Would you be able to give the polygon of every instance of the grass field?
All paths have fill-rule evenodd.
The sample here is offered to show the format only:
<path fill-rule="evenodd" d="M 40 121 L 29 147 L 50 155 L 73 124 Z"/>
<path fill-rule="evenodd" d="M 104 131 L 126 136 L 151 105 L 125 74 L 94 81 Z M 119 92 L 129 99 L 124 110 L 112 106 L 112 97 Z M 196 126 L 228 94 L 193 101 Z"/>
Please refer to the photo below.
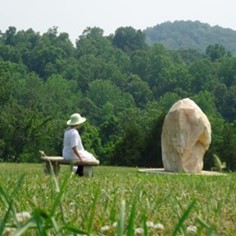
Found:
<path fill-rule="evenodd" d="M 180 174 L 168 175 L 160 175 L 139 173 L 136 168 L 106 167 L 101 166 L 94 168 L 94 177 L 90 178 L 84 177 L 80 178 L 70 173 L 68 166 L 64 165 L 58 177 L 44 176 L 42 164 L 10 164 L 0 163 L 0 235 L 236 235 L 236 209 L 235 205 L 236 197 L 236 174 L 232 173 L 222 176 L 204 176 Z"/>

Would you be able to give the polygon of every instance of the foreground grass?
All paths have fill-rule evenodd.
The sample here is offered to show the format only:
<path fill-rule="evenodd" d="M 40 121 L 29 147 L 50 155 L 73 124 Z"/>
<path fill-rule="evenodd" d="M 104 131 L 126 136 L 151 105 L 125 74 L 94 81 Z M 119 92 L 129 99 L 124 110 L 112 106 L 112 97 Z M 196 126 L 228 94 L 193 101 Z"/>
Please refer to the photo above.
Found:
<path fill-rule="evenodd" d="M 94 178 L 80 178 L 71 174 L 68 167 L 64 165 L 58 177 L 45 176 L 41 164 L 7 164 L 1 163 L 0 168 L 0 234 L 10 235 L 13 227 L 15 231 L 13 235 L 135 235 L 236 235 L 236 210 L 235 206 L 236 192 L 236 174 L 229 174 L 225 176 L 201 176 L 180 174 L 172 175 L 159 175 L 138 173 L 136 168 L 104 167 L 94 167 Z M 22 211 L 27 213 L 24 219 L 17 218 Z"/>

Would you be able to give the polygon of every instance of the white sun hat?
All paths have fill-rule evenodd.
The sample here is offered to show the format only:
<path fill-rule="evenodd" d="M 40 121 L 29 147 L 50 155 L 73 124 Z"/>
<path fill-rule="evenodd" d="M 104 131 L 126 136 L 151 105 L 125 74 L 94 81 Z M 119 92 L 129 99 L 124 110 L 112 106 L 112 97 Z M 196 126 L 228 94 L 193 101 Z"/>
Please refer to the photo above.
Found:
<path fill-rule="evenodd" d="M 83 123 L 87 120 L 86 119 L 85 117 L 80 117 L 82 116 L 78 113 L 75 113 L 71 115 L 70 120 L 67 121 L 67 125 L 71 126 L 76 125 L 78 125 Z"/>

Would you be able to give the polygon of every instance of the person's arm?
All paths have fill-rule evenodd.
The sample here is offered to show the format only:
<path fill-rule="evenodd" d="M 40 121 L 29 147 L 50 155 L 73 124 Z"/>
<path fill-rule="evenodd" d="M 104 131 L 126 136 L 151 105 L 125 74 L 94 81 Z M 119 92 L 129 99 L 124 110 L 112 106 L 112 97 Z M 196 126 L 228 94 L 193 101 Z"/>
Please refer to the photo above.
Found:
<path fill-rule="evenodd" d="M 81 162 L 85 162 L 80 156 L 78 150 L 76 146 L 72 147 L 72 149 L 75 154 L 80 160 Z"/>

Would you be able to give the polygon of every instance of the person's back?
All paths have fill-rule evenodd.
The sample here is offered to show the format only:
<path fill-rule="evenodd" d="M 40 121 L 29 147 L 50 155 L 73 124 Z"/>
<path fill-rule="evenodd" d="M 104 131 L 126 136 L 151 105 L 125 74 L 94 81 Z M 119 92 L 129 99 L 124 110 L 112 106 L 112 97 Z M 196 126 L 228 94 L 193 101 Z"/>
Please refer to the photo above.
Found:
<path fill-rule="evenodd" d="M 75 128 L 71 127 L 64 132 L 63 149 L 63 154 L 62 152 L 63 157 L 67 160 L 78 159 L 78 158 L 72 148 L 75 147 L 80 151 L 83 151 L 84 149 L 81 138 L 78 131 Z"/>

